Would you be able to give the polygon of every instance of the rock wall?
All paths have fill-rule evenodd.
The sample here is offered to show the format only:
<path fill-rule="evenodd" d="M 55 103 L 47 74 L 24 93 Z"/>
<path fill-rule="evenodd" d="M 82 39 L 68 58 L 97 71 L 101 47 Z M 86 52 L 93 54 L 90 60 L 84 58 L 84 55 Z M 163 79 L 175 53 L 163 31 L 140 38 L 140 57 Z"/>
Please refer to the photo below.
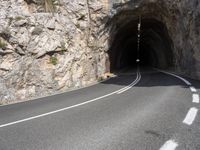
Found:
<path fill-rule="evenodd" d="M 89 38 L 90 18 L 88 11 L 88 6 L 87 1 L 80 0 L 60 1 L 55 4 L 56 8 L 55 12 L 45 12 L 44 7 L 36 0 L 1 0 L 0 7 L 0 75 L 1 79 L 0 88 L 0 103 L 11 103 L 16 101 L 20 101 L 34 97 L 38 97 L 51 94 L 72 87 L 79 87 L 95 82 L 105 71 L 105 62 L 106 56 L 103 52 L 95 50 L 93 43 L 93 36 Z M 98 12 L 102 6 L 95 2 L 95 4 L 90 11 L 94 11 Z"/>
<path fill-rule="evenodd" d="M 153 17 L 163 22 L 167 28 L 174 45 L 174 69 L 178 72 L 195 78 L 200 79 L 200 22 L 200 5 L 198 0 L 127 0 L 61 0 L 57 1 L 53 0 L 53 5 L 47 5 L 45 0 L 1 0 L 0 7 L 0 82 L 0 103 L 10 103 L 51 94 L 57 91 L 63 91 L 71 87 L 80 87 L 94 82 L 105 73 L 109 71 L 109 65 L 108 52 L 115 34 L 119 28 L 116 26 L 127 22 L 140 14 L 147 17 Z M 115 22 L 117 16 L 118 23 Z"/>

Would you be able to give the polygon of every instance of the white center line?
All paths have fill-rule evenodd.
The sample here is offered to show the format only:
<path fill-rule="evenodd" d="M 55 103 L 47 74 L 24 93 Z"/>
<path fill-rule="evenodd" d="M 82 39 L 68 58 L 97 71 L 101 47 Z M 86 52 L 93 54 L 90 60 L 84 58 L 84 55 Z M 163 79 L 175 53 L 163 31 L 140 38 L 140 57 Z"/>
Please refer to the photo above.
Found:
<path fill-rule="evenodd" d="M 137 80 L 136 78 L 135 82 L 132 83 L 129 87 L 125 88 L 122 90 L 116 93 L 119 94 L 120 94 L 130 89 L 134 86 L 140 81 L 141 77 L 141 76 L 138 72 Z M 138 76 L 139 76 L 139 77 L 138 78 Z"/>
<path fill-rule="evenodd" d="M 134 82 L 137 82 L 139 74 L 137 71 L 137 76 L 135 80 L 136 81 L 134 81 L 129 85 L 119 90 L 118 90 L 117 94 L 121 93 L 120 92 L 125 90 L 129 88 L 134 84 L 136 83 Z"/>
<path fill-rule="evenodd" d="M 160 149 L 161 150 L 175 150 L 178 145 L 175 141 L 171 140 L 167 141 Z"/>
<path fill-rule="evenodd" d="M 193 92 L 197 92 L 196 88 L 192 86 L 190 86 L 190 90 Z"/>
<path fill-rule="evenodd" d="M 70 109 L 84 105 L 98 100 L 105 98 L 114 94 L 116 94 L 122 90 L 123 89 L 124 89 L 123 87 L 122 89 L 118 90 L 108 94 L 104 95 L 103 96 L 92 99 L 85 102 L 74 105 L 60 109 L 46 113 L 42 114 L 27 118 L 19 120 L 4 124 L 0 125 L 0 129 L 1 128 L 12 125 L 20 123 L 31 120 L 39 118 L 53 114 L 60 112 L 65 111 L 69 109 Z M 138 74 L 137 72 L 137 77 L 130 85 L 126 86 L 125 89 L 133 86 L 135 85 L 137 80 L 138 80 Z"/>
<path fill-rule="evenodd" d="M 193 103 L 199 103 L 199 95 L 197 94 L 193 94 Z"/>
<path fill-rule="evenodd" d="M 183 119 L 183 123 L 188 124 L 186 125 L 191 125 L 195 119 L 198 111 L 198 109 L 194 107 L 190 108 L 190 109 L 187 114 L 184 120 Z"/>

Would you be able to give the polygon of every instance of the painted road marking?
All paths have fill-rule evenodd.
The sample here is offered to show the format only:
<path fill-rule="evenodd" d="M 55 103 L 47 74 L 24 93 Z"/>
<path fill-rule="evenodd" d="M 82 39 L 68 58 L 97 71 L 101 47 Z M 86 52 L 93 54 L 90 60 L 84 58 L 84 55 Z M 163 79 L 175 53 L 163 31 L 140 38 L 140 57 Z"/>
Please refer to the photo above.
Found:
<path fill-rule="evenodd" d="M 192 125 L 192 124 L 194 121 L 197 115 L 198 111 L 198 109 L 194 107 L 192 107 L 188 112 L 184 120 L 183 119 L 183 123 L 188 125 Z M 190 86 L 190 90 L 193 92 L 197 92 L 198 91 L 194 88 L 196 87 L 191 86 L 192 84 L 190 82 L 183 78 L 179 76 L 172 73 L 167 72 L 158 70 L 159 69 L 155 69 L 158 71 L 166 74 L 171 75 L 181 80 L 186 84 L 189 86 Z M 168 141 L 162 146 L 160 150 L 175 150 L 178 145 L 177 143 L 171 140 L 169 141 Z M 193 94 L 193 102 L 195 103 L 199 103 L 199 95 L 197 94 Z"/>
<path fill-rule="evenodd" d="M 193 96 L 193 103 L 199 103 L 199 96 L 200 95 L 196 94 L 191 95 Z"/>
<path fill-rule="evenodd" d="M 137 83 L 138 77 L 138 73 L 137 71 L 137 76 L 135 80 L 135 81 L 134 81 L 129 85 L 121 89 L 117 92 L 117 94 L 122 91 L 128 89 L 126 88 L 130 88 L 133 84 L 135 84 L 136 81 Z"/>
<path fill-rule="evenodd" d="M 187 114 L 184 120 L 183 121 L 184 124 L 191 125 L 195 119 L 198 111 L 198 109 L 194 107 L 192 109 L 191 107 Z"/>
<path fill-rule="evenodd" d="M 176 149 L 178 145 L 175 141 L 171 140 L 167 141 L 160 149 L 161 150 L 175 150 Z"/>
<path fill-rule="evenodd" d="M 197 92 L 196 88 L 192 86 L 190 86 L 190 90 L 193 92 Z"/>
<path fill-rule="evenodd" d="M 74 105 L 60 109 L 46 113 L 38 115 L 24 119 L 23 119 L 16 121 L 0 125 L 0 129 L 1 128 L 9 126 L 20 123 L 31 120 L 39 118 L 53 114 L 64 111 L 77 107 L 93 102 L 101 99 L 105 98 L 114 94 L 116 94 L 122 90 L 123 89 L 125 89 L 123 88 L 119 90 L 118 90 L 103 96 L 92 99 L 85 102 Z M 137 73 L 137 78 L 129 85 L 125 87 L 126 88 L 134 85 L 138 83 L 139 82 L 135 83 L 138 79 L 138 75 Z"/>
<path fill-rule="evenodd" d="M 133 81 L 133 84 L 132 84 L 128 87 L 116 93 L 119 94 L 120 94 L 130 89 L 134 86 L 140 81 L 141 77 L 140 73 L 139 75 L 138 73 L 139 78 L 138 76 L 137 78 L 134 83 Z"/>
<path fill-rule="evenodd" d="M 173 76 L 180 79 L 181 80 L 185 83 L 190 86 L 192 84 L 190 82 L 183 78 L 179 76 L 172 73 L 166 72 L 161 70 L 155 69 L 158 70 L 160 72 Z"/>

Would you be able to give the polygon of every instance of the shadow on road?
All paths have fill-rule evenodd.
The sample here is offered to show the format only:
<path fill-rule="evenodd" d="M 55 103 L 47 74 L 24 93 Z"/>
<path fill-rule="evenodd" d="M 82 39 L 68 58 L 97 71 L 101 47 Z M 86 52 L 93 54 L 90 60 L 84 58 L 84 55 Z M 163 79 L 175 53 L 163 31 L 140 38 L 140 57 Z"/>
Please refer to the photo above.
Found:
<path fill-rule="evenodd" d="M 140 71 L 142 77 L 140 81 L 135 87 L 143 87 L 166 86 L 180 86 L 183 88 L 188 88 L 188 87 L 184 82 L 177 78 L 166 74 L 162 73 L 150 68 L 141 68 Z M 111 79 L 101 83 L 102 84 L 110 84 L 126 86 L 128 85 L 135 80 L 137 75 L 136 70 L 137 69 L 133 69 L 129 70 L 124 70 L 114 74 L 117 76 L 112 78 Z M 193 85 L 196 89 L 200 89 L 200 81 L 192 79 L 190 79 L 186 77 L 183 77 L 187 80 L 192 83 L 192 87 Z"/>

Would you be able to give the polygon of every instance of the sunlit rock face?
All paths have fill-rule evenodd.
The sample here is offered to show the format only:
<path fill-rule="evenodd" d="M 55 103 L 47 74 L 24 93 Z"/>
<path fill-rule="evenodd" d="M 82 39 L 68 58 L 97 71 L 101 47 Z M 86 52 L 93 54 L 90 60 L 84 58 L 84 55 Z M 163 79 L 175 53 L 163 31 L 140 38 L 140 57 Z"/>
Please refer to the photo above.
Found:
<path fill-rule="evenodd" d="M 130 66 L 134 67 L 137 56 L 137 28 L 139 15 L 141 17 L 141 37 L 140 54 L 141 64 L 174 71 L 188 76 L 193 78 L 200 79 L 200 32 L 200 5 L 198 0 L 183 1 L 177 0 L 84 0 L 72 0 L 68 1 L 62 0 L 56 1 L 51 5 L 45 5 L 42 0 L 3 0 L 0 4 L 0 69 L 1 82 L 0 87 L 1 91 L 0 98 L 1 103 L 10 103 L 47 95 L 65 90 L 72 87 L 79 87 L 87 85 L 94 82 L 107 72 L 112 71 L 116 71 Z"/>
<path fill-rule="evenodd" d="M 89 23 L 89 4 L 82 0 L 70 1 L 61 0 L 53 4 L 54 8 L 49 5 L 48 10 L 42 1 L 44 0 L 3 0 L 0 4 L 0 38 L 2 45 L 0 48 L 0 70 L 1 82 L 0 86 L 1 90 L 0 99 L 1 103 L 9 103 L 29 99 L 33 97 L 38 97 L 48 95 L 56 92 L 63 91 L 72 87 L 81 87 L 95 82 L 104 73 L 106 54 L 95 49 L 94 46 L 89 43 Z M 102 6 L 102 5 L 94 2 L 90 9 L 99 12 Z"/>

